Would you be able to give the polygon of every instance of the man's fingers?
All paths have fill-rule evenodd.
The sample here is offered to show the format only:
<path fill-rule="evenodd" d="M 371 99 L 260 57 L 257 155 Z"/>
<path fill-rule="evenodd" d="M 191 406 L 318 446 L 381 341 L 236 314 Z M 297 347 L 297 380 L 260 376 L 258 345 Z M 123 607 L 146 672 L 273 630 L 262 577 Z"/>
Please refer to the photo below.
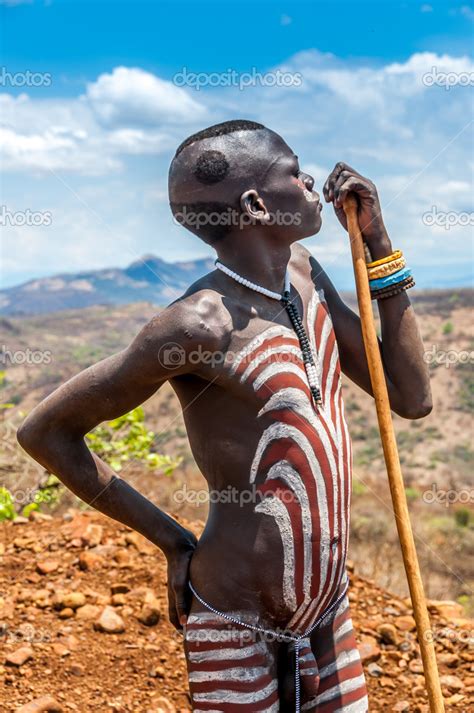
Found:
<path fill-rule="evenodd" d="M 186 592 L 184 587 L 175 592 L 175 607 L 178 620 L 181 626 L 184 626 L 186 623 L 189 610 L 189 597 Z"/>
<path fill-rule="evenodd" d="M 330 174 L 323 187 L 323 194 L 327 202 L 333 201 L 335 194 L 335 186 L 341 175 L 344 172 L 347 178 L 352 175 L 357 177 L 364 178 L 356 170 L 344 162 L 338 162 Z"/>
<path fill-rule="evenodd" d="M 365 180 L 355 176 L 351 176 L 344 181 L 339 187 L 335 188 L 334 195 L 334 204 L 336 208 L 341 208 L 346 197 L 349 192 L 353 191 L 364 197 L 370 195 L 370 185 Z"/>

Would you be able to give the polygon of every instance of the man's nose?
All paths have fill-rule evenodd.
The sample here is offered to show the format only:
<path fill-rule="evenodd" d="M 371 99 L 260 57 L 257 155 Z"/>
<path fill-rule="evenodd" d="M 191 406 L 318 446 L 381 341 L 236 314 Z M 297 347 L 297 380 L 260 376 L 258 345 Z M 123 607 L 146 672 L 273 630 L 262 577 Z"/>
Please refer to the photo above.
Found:
<path fill-rule="evenodd" d="M 309 191 L 312 191 L 314 186 L 314 178 L 307 174 L 303 174 L 302 179 L 306 187 Z"/>

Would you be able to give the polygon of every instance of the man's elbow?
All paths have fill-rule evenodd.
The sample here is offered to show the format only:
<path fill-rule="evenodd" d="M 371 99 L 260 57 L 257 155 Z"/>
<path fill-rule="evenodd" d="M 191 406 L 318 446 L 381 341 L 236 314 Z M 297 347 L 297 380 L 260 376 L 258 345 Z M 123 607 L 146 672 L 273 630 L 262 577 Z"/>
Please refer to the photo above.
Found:
<path fill-rule="evenodd" d="M 397 415 L 405 419 L 414 420 L 424 418 L 430 414 L 433 408 L 431 396 L 426 396 L 425 398 L 418 400 L 405 400 L 398 404 L 393 409 Z"/>
<path fill-rule="evenodd" d="M 37 453 L 40 445 L 43 440 L 42 430 L 37 421 L 31 413 L 19 427 L 16 434 L 16 437 L 19 444 L 24 450 L 34 457 L 35 453 Z"/>

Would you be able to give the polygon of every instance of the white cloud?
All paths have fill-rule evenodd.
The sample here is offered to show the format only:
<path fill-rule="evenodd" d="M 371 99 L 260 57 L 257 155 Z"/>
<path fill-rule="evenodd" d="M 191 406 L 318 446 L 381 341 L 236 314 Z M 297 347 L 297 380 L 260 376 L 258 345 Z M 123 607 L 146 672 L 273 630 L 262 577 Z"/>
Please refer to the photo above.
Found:
<path fill-rule="evenodd" d="M 116 67 L 111 74 L 101 74 L 94 83 L 88 84 L 86 96 L 100 124 L 106 127 L 132 127 L 155 126 L 161 122 L 176 121 L 189 122 L 190 118 L 205 120 L 206 111 L 202 104 L 195 101 L 181 88 L 150 73 L 137 68 Z"/>

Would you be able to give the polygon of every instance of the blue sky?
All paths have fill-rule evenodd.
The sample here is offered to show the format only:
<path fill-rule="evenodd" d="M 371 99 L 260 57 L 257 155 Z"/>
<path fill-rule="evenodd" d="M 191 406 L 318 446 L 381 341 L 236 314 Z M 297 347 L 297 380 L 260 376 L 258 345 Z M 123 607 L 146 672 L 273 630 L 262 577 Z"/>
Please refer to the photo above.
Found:
<path fill-rule="evenodd" d="M 172 223 L 166 198 L 166 174 L 175 148 L 184 137 L 207 125 L 235 117 L 255 118 L 279 132 L 299 155 L 302 167 L 314 174 L 319 189 L 336 161 L 345 160 L 377 183 L 392 241 L 404 249 L 419 278 L 418 285 L 469 284 L 472 259 L 472 174 L 473 167 L 472 100 L 474 8 L 462 2 L 272 2 L 90 2 L 62 0 L 25 2 L 0 0 L 1 26 L 0 142 L 3 150 L 2 211 L 2 281 L 5 286 L 51 273 L 126 264 L 150 251 L 170 261 L 213 255 L 211 249 Z M 350 258 L 346 237 L 327 208 L 322 233 L 306 242 L 341 287 L 350 287 Z M 266 77 L 277 71 L 302 78 L 298 86 L 209 87 L 177 86 L 176 76 L 184 70 L 201 73 L 257 72 Z M 48 78 L 38 86 L 16 86 L 28 71 Z M 17 224 L 29 210 L 42 224 Z M 442 75 L 454 77 L 455 86 L 447 87 Z M 426 76 L 436 72 L 437 81 L 429 84 Z"/>

